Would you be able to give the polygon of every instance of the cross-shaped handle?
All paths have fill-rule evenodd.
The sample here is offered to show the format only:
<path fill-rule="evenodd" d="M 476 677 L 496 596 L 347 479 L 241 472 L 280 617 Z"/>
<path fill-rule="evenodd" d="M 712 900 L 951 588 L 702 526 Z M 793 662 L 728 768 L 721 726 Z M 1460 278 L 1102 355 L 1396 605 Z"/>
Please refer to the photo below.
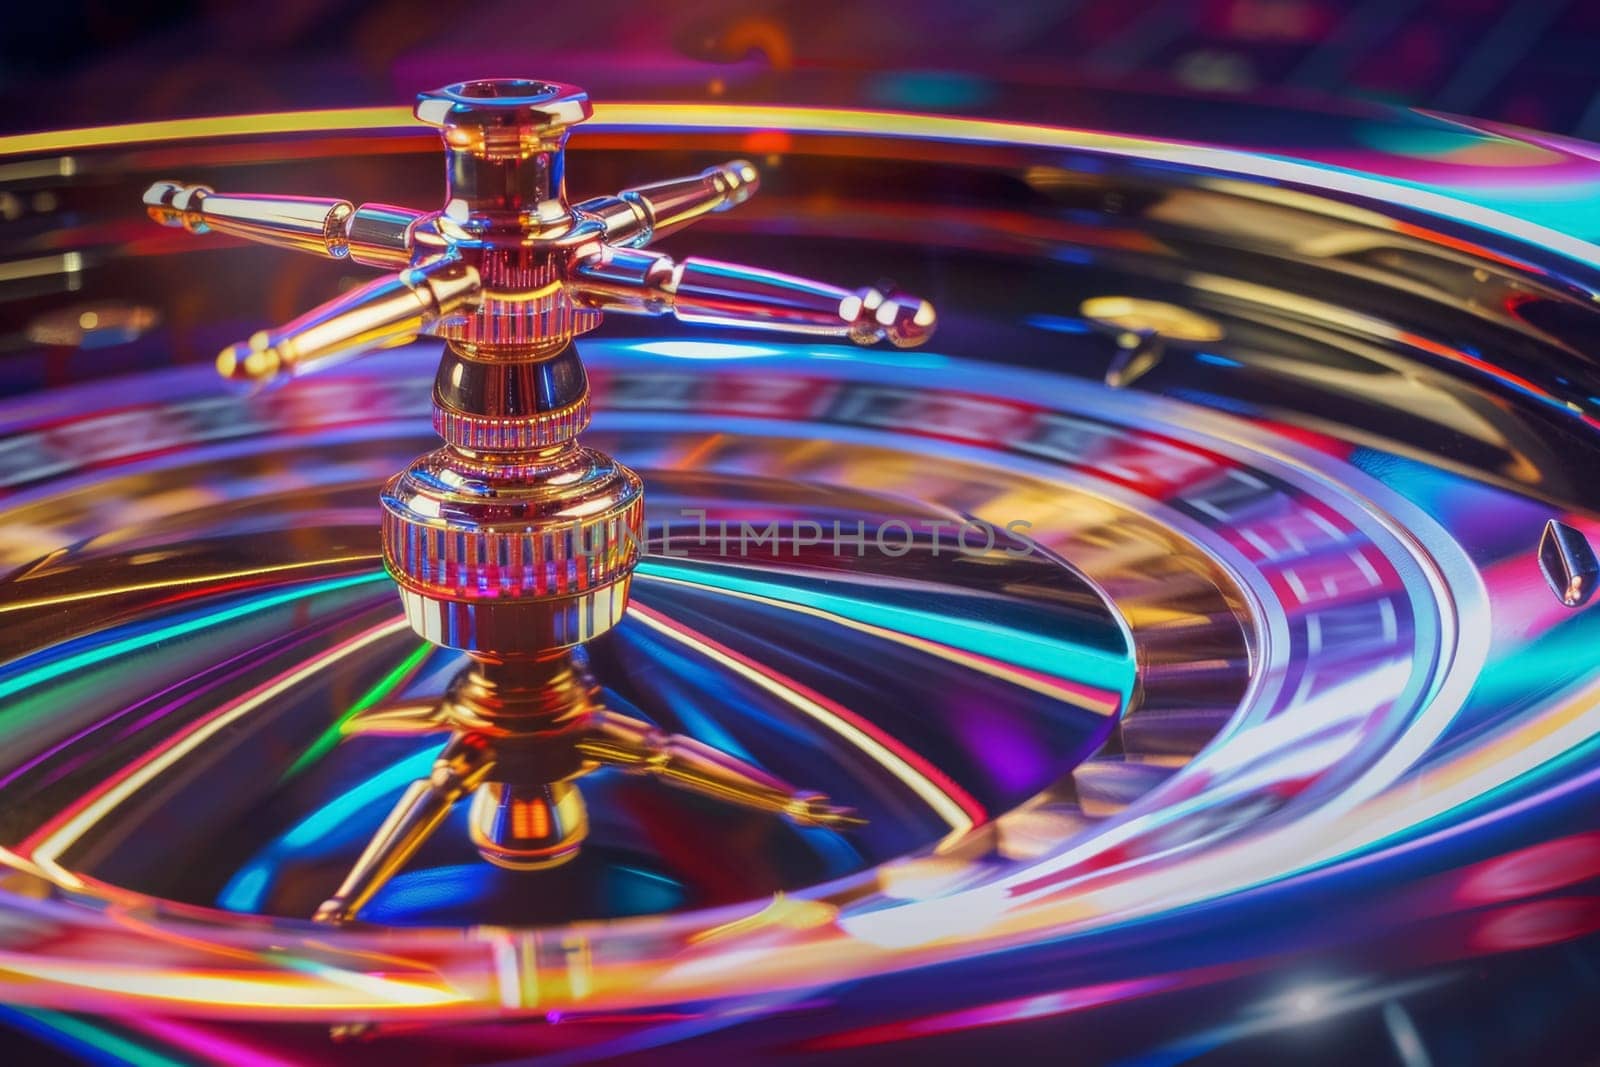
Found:
<path fill-rule="evenodd" d="M 163 180 L 150 187 L 144 200 L 154 220 L 200 233 L 215 231 L 262 243 L 401 270 L 316 308 L 278 330 L 263 332 L 222 352 L 218 366 L 228 377 L 258 383 L 291 376 L 358 352 L 428 333 L 471 346 L 488 359 L 552 352 L 599 324 L 602 312 L 676 316 L 680 321 L 850 337 L 858 343 L 920 344 L 932 334 L 936 317 L 929 302 L 896 291 L 852 290 L 747 266 L 644 252 L 644 246 L 709 214 L 744 203 L 759 186 L 756 168 L 741 159 L 693 175 L 570 204 L 564 188 L 564 151 L 568 129 L 591 113 L 586 94 L 570 86 L 509 78 L 461 83 L 420 97 L 415 114 L 440 127 L 448 159 L 445 206 L 431 214 L 385 204 L 356 205 L 346 200 L 225 193 Z"/>

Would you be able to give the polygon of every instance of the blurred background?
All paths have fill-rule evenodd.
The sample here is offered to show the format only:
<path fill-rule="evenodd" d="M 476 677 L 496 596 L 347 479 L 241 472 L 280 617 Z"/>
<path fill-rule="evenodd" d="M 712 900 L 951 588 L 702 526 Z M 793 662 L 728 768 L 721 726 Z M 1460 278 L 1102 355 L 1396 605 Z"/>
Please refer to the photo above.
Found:
<path fill-rule="evenodd" d="M 574 82 L 600 101 L 773 103 L 983 116 L 1233 149 L 1381 178 L 1591 240 L 1600 240 L 1600 150 L 1561 135 L 1600 139 L 1600 0 L 716 0 L 450 3 L 445 0 L 176 0 L 31 0 L 0 14 L 0 134 L 200 116 L 379 106 L 396 127 L 367 129 L 338 114 L 325 121 L 350 135 L 257 137 L 241 122 L 235 147 L 194 142 L 23 165 L 0 175 L 0 395 L 101 375 L 203 359 L 267 322 L 283 322 L 366 276 L 339 263 L 285 262 L 279 253 L 152 227 L 137 205 L 151 178 L 177 176 L 222 187 L 428 205 L 439 195 L 437 138 L 404 116 L 417 92 L 476 77 L 519 76 Z M 923 183 L 917 168 L 859 167 L 791 151 L 784 129 L 757 129 L 708 156 L 667 139 L 639 158 L 638 132 L 605 134 L 591 124 L 570 164 L 578 197 L 704 166 L 735 150 L 763 166 L 764 195 L 739 217 L 750 235 L 786 211 L 822 217 L 843 202 L 890 203 Z M 925 191 L 951 210 L 1038 209 L 1038 188 L 988 174 Z M 696 234 L 694 250 L 806 272 L 766 241 L 756 254 L 709 223 Z M 896 277 L 916 278 L 933 299 L 955 295 L 923 270 L 930 249 L 922 246 Z M 1066 217 L 1071 226 L 1123 221 L 1114 197 Z M 989 349 L 991 322 L 965 333 L 974 351 Z M 947 316 L 943 342 L 958 345 L 964 328 Z M 209 256 L 203 286 L 186 258 Z M 91 301 L 89 291 L 117 294 L 117 306 Z M 660 332 L 660 322 L 608 326 Z"/>
<path fill-rule="evenodd" d="M 469 77 L 515 74 L 574 81 L 603 98 L 767 100 L 1091 122 L 1093 91 L 1109 86 L 1151 95 L 1222 96 L 1313 109 L 1393 104 L 1467 115 L 1600 140 L 1600 4 L 1592 0 L 943 0 L 674 0 L 668 4 L 603 0 L 558 4 L 503 0 L 464 7 L 439 0 L 184 0 L 151 6 L 108 0 L 11 4 L 0 29 L 0 92 L 4 132 L 194 115 L 403 103 L 416 91 Z"/>

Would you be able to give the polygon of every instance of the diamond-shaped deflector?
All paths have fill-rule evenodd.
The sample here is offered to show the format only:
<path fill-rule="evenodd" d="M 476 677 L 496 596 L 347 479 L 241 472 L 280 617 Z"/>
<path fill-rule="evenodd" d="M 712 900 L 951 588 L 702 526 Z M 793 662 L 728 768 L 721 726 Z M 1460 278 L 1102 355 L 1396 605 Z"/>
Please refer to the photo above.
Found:
<path fill-rule="evenodd" d="M 1569 607 L 1580 607 L 1591 598 L 1600 575 L 1600 563 L 1586 537 L 1581 531 L 1558 520 L 1547 521 L 1539 547 L 1539 565 L 1557 598 Z"/>

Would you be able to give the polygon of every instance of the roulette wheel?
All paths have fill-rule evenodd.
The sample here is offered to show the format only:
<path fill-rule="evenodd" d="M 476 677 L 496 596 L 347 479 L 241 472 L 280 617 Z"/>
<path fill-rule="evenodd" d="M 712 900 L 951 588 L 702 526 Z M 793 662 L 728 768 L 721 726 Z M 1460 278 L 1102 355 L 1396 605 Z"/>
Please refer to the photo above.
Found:
<path fill-rule="evenodd" d="M 148 1063 L 749 1061 L 872 1062 L 905 1056 L 1106 1062 L 1497 1062 L 1580 1050 L 1593 1040 L 1600 866 L 1596 776 L 1600 272 L 1592 209 L 1600 158 L 1581 142 L 1416 115 L 1255 114 L 1256 145 L 1195 137 L 1181 114 L 1110 96 L 1094 129 L 807 107 L 590 104 L 580 90 L 531 79 L 454 84 L 405 109 L 289 113 L 0 137 L 0 179 L 22 218 L 0 266 L 7 399 L 0 406 L 0 1017 L 22 1049 Z"/>

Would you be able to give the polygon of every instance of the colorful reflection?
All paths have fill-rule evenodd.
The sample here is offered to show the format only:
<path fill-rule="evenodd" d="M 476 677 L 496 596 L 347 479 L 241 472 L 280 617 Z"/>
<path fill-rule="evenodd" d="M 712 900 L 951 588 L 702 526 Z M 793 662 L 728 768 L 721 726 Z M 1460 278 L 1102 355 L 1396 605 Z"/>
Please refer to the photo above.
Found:
<path fill-rule="evenodd" d="M 11 1020 L 57 1044 L 98 1040 L 136 1057 L 141 1033 L 193 1049 L 210 1047 L 203 1025 L 154 1020 L 100 1038 L 51 1012 L 135 1003 L 189 1014 L 354 1020 L 556 1013 L 591 1052 L 671 1040 L 685 1023 L 651 1021 L 668 1004 L 720 1003 L 688 1029 L 706 1041 L 733 1024 L 727 1011 L 768 1012 L 782 1035 L 791 995 L 834 1002 L 828 1035 L 806 1038 L 818 1052 L 979 1031 L 1250 979 L 1277 957 L 1336 937 L 1345 917 L 1230 962 L 1209 962 L 1203 931 L 1238 911 L 1394 876 L 1398 896 L 1378 924 L 1405 938 L 1416 916 L 1472 924 L 1441 960 L 1568 942 L 1595 927 L 1582 899 L 1548 900 L 1596 878 L 1581 842 L 1529 846 L 1415 881 L 1420 857 L 1453 855 L 1543 811 L 1543 798 L 1582 792 L 1599 711 L 1580 671 L 1529 689 L 1516 673 L 1596 640 L 1594 617 L 1549 606 L 1505 521 L 1535 525 L 1544 512 L 1503 490 L 1417 465 L 1384 490 L 1342 459 L 1295 445 L 1264 461 L 1249 430 L 1191 423 L 1147 399 L 1063 389 L 1038 373 L 943 363 L 940 390 L 899 393 L 901 408 L 859 401 L 915 372 L 884 359 L 830 366 L 834 395 L 785 391 L 829 354 L 784 348 L 694 371 L 703 393 L 683 389 L 678 354 L 596 344 L 596 378 L 617 397 L 597 428 L 650 475 L 669 526 L 686 500 L 765 522 L 824 502 L 851 521 L 955 506 L 972 515 L 1027 514 L 1044 556 L 1028 563 L 919 549 L 887 560 L 782 544 L 773 555 L 655 554 L 641 569 L 635 616 L 589 657 L 616 704 L 847 797 L 872 819 L 861 836 L 775 830 L 606 779 L 591 804 L 602 824 L 592 862 L 538 887 L 551 924 L 523 933 L 454 933 L 451 924 L 528 914 L 527 883 L 477 862 L 459 833 L 373 902 L 381 930 L 297 932 L 294 925 L 405 783 L 425 773 L 438 741 L 344 737 L 339 725 L 360 711 L 437 692 L 453 666 L 409 637 L 381 572 L 326 555 L 329 543 L 365 547 L 356 521 L 285 542 L 268 587 L 194 571 L 232 537 L 255 546 L 269 514 L 293 525 L 358 508 L 371 480 L 340 456 L 414 449 L 409 410 L 386 408 L 382 389 L 422 375 L 427 352 L 396 352 L 324 387 L 367 392 L 366 421 L 116 464 L 96 476 L 134 502 L 171 469 L 234 471 L 242 484 L 296 488 L 242 531 L 226 492 L 190 501 L 185 522 L 216 523 L 190 559 L 163 557 L 176 579 L 127 582 L 112 619 L 47 565 L 17 581 L 19 633 L 55 635 L 0 670 L 10 700 L 6 791 L 49 815 L 7 841 L 15 857 L 5 995 L 37 1004 Z M 1097 532 L 1125 507 L 1154 530 L 1182 528 L 1235 583 L 1249 665 L 1212 743 L 1163 761 L 1152 754 L 1179 735 L 1156 714 L 1160 689 L 1118 728 L 1123 754 L 1108 762 L 1103 747 L 1134 689 L 1126 636 L 1150 625 L 1131 585 L 1107 606 L 1078 575 L 1101 573 L 1091 543 L 1126 554 L 1138 525 L 1108 545 Z M 928 437 L 926 412 L 963 394 L 1013 414 Z M 836 1003 L 827 991 L 846 977 L 858 989 L 917 987 L 923 1007 L 911 1013 L 870 995 Z M 1327 994 L 1325 1012 L 1404 997 L 1404 981 Z M 936 977 L 958 962 L 1001 994 L 980 1007 Z M 1111 949 L 1141 929 L 1175 939 L 1137 963 Z M 692 824 L 738 846 L 743 872 L 685 833 Z M 1525 602 L 1536 612 L 1483 629 L 1486 605 Z M 720 437 L 675 426 L 728 404 Z M 202 378 L 168 375 L 163 386 L 176 413 Z M 286 917 L 260 927 L 215 921 L 212 908 Z M 105 905 L 98 911 L 33 888 L 42 878 Z M 867 653 L 848 681 L 830 669 L 841 646 Z M 802 444 L 820 412 L 829 412 L 831 448 Z M 48 491 L 18 498 L 38 522 L 52 516 Z M 1399 492 L 1451 522 L 1449 538 Z M 562 926 L 588 909 L 611 924 Z M 174 873 L 171 855 L 209 856 Z M 91 581 L 96 549 L 74 564 Z M 811 490 L 831 479 L 854 495 Z"/>
<path fill-rule="evenodd" d="M 606 447 L 647 473 L 662 543 L 640 571 L 636 613 L 587 659 L 616 707 L 848 800 L 869 818 L 861 832 L 803 831 L 656 792 L 621 774 L 594 776 L 595 848 L 535 883 L 479 863 L 459 825 L 373 902 L 372 927 L 325 931 L 302 922 L 405 784 L 426 772 L 438 741 L 355 736 L 349 724 L 373 708 L 436 697 L 458 664 L 416 645 L 374 560 L 373 485 L 430 441 L 423 419 L 432 352 L 406 349 L 279 394 L 218 402 L 207 371 L 164 372 L 5 407 L 4 552 L 4 909 L 0 985 L 10 1024 L 55 1047 L 148 1063 L 167 1055 L 261 1063 L 315 1060 L 332 1025 L 376 1023 L 373 1040 L 447 1048 L 474 1019 L 477 1059 L 576 1062 L 653 1049 L 829 1053 L 934 1039 L 970 1051 L 1143 1004 L 1134 1063 L 1177 1063 L 1357 1012 L 1380 1022 L 1383 1045 L 1413 1064 L 1429 1057 L 1428 996 L 1487 973 L 1507 987 L 1553 976 L 1581 993 L 1596 930 L 1594 840 L 1597 616 L 1553 598 L 1530 547 L 1551 517 L 1600 537 L 1537 430 L 1592 431 L 1577 384 L 1509 365 L 1506 353 L 1370 320 L 1307 295 L 1196 273 L 1191 292 L 1239 313 L 1214 351 L 1173 351 L 1143 391 L 1113 390 L 1056 372 L 979 364 L 952 353 L 859 355 L 832 348 L 700 338 L 590 344 Z M 1281 158 L 1089 133 L 862 112 L 635 107 L 608 113 L 614 131 L 803 124 L 812 134 L 1030 146 L 1261 178 L 1259 202 L 1283 207 L 1302 181 L 1403 204 L 1439 224 L 1397 223 L 1389 231 L 1553 285 L 1578 285 L 1595 249 L 1543 229 L 1594 184 L 1582 157 L 1518 148 L 1469 168 L 1446 138 L 1371 145 L 1372 155 Z M 1024 520 L 1039 553 L 1022 561 L 923 531 L 898 556 L 788 537 L 735 556 L 684 516 L 711 522 L 873 524 Z M 1027 326 L 1042 358 L 1078 359 L 1094 331 L 1066 302 Z M 1044 238 L 1072 268 L 1154 245 L 1064 226 Z M 1273 350 L 1268 312 L 1338 335 L 1323 351 Z M 1442 231 L 1461 218 L 1500 230 L 1499 252 Z M 1339 399 L 1337 412 L 1283 398 L 1294 386 Z M 304 130 L 326 118 L 279 115 L 262 129 Z M 1402 435 L 1419 422 L 1442 429 L 1431 450 Z M 1531 205 L 1521 184 L 1542 173 L 1549 198 Z M 384 130 L 393 114 L 336 118 Z M 1560 958 L 1530 980 L 1518 960 Z M 1528 247 L 1570 256 L 1558 272 Z M 155 131 L 96 133 L 115 144 Z"/>

